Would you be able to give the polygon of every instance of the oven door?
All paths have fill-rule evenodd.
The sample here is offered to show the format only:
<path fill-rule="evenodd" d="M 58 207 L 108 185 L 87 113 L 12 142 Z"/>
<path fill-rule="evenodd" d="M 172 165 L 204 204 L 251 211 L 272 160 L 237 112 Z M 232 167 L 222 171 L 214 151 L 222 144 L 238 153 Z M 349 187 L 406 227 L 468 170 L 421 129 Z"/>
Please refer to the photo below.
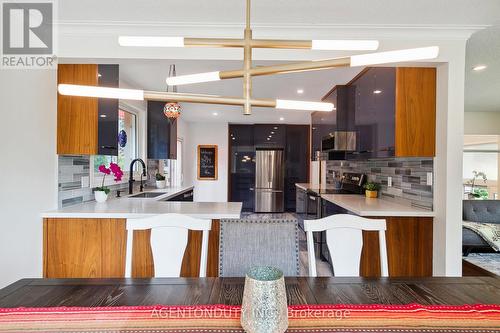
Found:
<path fill-rule="evenodd" d="M 306 213 L 307 211 L 306 220 L 314 220 L 322 218 L 322 200 L 320 196 L 316 193 L 312 192 L 308 192 L 307 195 Z M 325 232 L 313 232 L 313 238 L 314 242 L 315 252 L 324 262 L 326 259 L 322 253 L 323 243 L 326 239 Z"/>

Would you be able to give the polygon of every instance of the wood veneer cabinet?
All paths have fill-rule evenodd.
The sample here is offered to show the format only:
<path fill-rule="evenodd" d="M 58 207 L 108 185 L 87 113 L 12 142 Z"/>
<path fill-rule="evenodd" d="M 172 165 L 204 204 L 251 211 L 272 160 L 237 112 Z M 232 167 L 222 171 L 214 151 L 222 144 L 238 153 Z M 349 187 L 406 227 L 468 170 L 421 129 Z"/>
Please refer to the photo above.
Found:
<path fill-rule="evenodd" d="M 85 97 L 65 96 L 58 94 L 57 133 L 57 154 L 106 155 L 117 155 L 118 151 L 118 114 L 119 108 L 117 99 L 102 99 Z M 58 84 L 71 84 L 110 87 L 119 87 L 119 70 L 118 65 L 108 64 L 104 65 L 88 64 L 59 64 L 58 69 Z"/>
<path fill-rule="evenodd" d="M 58 94 L 57 131 L 57 154 L 72 154 L 97 155 L 98 145 L 98 99 L 85 97 L 65 96 Z M 98 66 L 94 64 L 77 65 L 69 64 L 62 64 L 58 66 L 58 84 L 73 84 L 97 86 L 98 82 Z"/>
<path fill-rule="evenodd" d="M 126 219 L 82 218 L 45 218 L 43 222 L 43 277 L 48 278 L 117 278 L 124 277 L 125 271 L 126 237 Z M 134 237 L 132 263 L 132 277 L 145 278 L 154 277 L 154 265 L 150 243 L 150 230 L 134 231 Z M 198 277 L 202 235 L 200 231 L 189 231 L 187 245 L 181 270 L 181 277 Z M 212 277 L 218 276 L 219 221 L 214 219 L 209 236 L 209 243 L 207 276 Z"/>
<path fill-rule="evenodd" d="M 436 68 L 396 68 L 396 94 L 395 139 L 396 157 L 435 157 L 436 124 Z"/>
<path fill-rule="evenodd" d="M 389 273 L 389 277 L 421 277 L 432 276 L 433 256 L 433 217 L 372 217 L 376 219 L 384 218 L 387 222 L 386 239 L 388 257 Z M 373 232 L 363 231 L 363 248 L 361 257 L 360 274 L 364 277 L 380 277 L 380 262 L 378 232 Z"/>

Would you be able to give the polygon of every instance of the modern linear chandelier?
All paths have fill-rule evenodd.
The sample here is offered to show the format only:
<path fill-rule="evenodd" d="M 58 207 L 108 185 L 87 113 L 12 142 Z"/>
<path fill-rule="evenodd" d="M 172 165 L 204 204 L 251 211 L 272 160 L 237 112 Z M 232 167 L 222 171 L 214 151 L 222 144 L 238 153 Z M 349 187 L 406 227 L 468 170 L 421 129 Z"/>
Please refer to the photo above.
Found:
<path fill-rule="evenodd" d="M 272 108 L 314 111 L 333 111 L 334 105 L 330 103 L 294 100 L 254 98 L 252 94 L 252 77 L 257 76 L 289 73 L 345 67 L 350 67 L 385 64 L 431 59 L 437 58 L 440 48 L 434 46 L 356 55 L 345 57 L 258 67 L 252 67 L 252 48 L 302 49 L 323 50 L 350 50 L 354 51 L 378 49 L 379 42 L 375 40 L 293 40 L 253 39 L 250 21 L 250 0 L 246 0 L 246 25 L 243 39 L 215 38 L 196 38 L 149 36 L 120 36 L 118 41 L 121 46 L 140 47 L 204 47 L 243 48 L 244 52 L 243 63 L 243 69 L 203 73 L 170 77 L 166 80 L 168 85 L 173 86 L 214 81 L 228 79 L 243 78 L 243 97 L 229 97 L 212 95 L 113 88 L 64 84 L 58 86 L 59 93 L 63 95 L 140 100 L 148 100 L 168 102 L 181 102 L 243 106 L 243 115 L 250 115 L 253 107 L 268 107 Z"/>

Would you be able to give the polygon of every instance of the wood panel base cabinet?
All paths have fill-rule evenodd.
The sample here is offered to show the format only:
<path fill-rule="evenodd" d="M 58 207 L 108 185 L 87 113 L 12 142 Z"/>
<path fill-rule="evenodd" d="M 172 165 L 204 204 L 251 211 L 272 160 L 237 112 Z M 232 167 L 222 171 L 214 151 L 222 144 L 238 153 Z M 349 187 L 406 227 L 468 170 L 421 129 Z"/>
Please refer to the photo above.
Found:
<path fill-rule="evenodd" d="M 433 248 L 433 217 L 385 217 L 387 223 L 386 240 L 388 257 L 389 273 L 389 277 L 419 277 L 432 276 Z M 364 277 L 380 277 L 380 267 L 379 244 L 377 232 L 363 232 L 363 249 L 361 259 L 360 275 Z"/>
<path fill-rule="evenodd" d="M 43 222 L 43 277 L 48 278 L 119 278 L 125 276 L 126 230 L 126 219 L 112 219 L 54 218 L 46 218 Z M 132 277 L 147 278 L 154 276 L 154 266 L 150 244 L 150 230 L 134 232 L 132 267 Z M 188 241 L 181 271 L 181 277 L 199 277 L 199 262 L 201 254 L 201 232 L 189 231 Z M 216 277 L 218 272 L 219 221 L 214 219 L 209 236 L 209 244 L 207 276 Z"/>

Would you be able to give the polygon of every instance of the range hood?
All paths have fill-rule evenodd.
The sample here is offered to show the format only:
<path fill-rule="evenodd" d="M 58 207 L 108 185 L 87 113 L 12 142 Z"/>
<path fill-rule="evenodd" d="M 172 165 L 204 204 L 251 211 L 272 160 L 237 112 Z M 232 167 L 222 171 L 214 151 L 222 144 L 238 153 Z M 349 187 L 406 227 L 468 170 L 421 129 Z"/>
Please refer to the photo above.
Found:
<path fill-rule="evenodd" d="M 346 85 L 337 85 L 328 96 L 323 99 L 333 102 L 336 107 L 336 121 L 335 130 L 327 136 L 322 139 L 321 151 L 325 152 L 347 152 L 356 150 L 357 133 L 355 127 L 354 98 L 355 97 L 353 88 Z"/>

